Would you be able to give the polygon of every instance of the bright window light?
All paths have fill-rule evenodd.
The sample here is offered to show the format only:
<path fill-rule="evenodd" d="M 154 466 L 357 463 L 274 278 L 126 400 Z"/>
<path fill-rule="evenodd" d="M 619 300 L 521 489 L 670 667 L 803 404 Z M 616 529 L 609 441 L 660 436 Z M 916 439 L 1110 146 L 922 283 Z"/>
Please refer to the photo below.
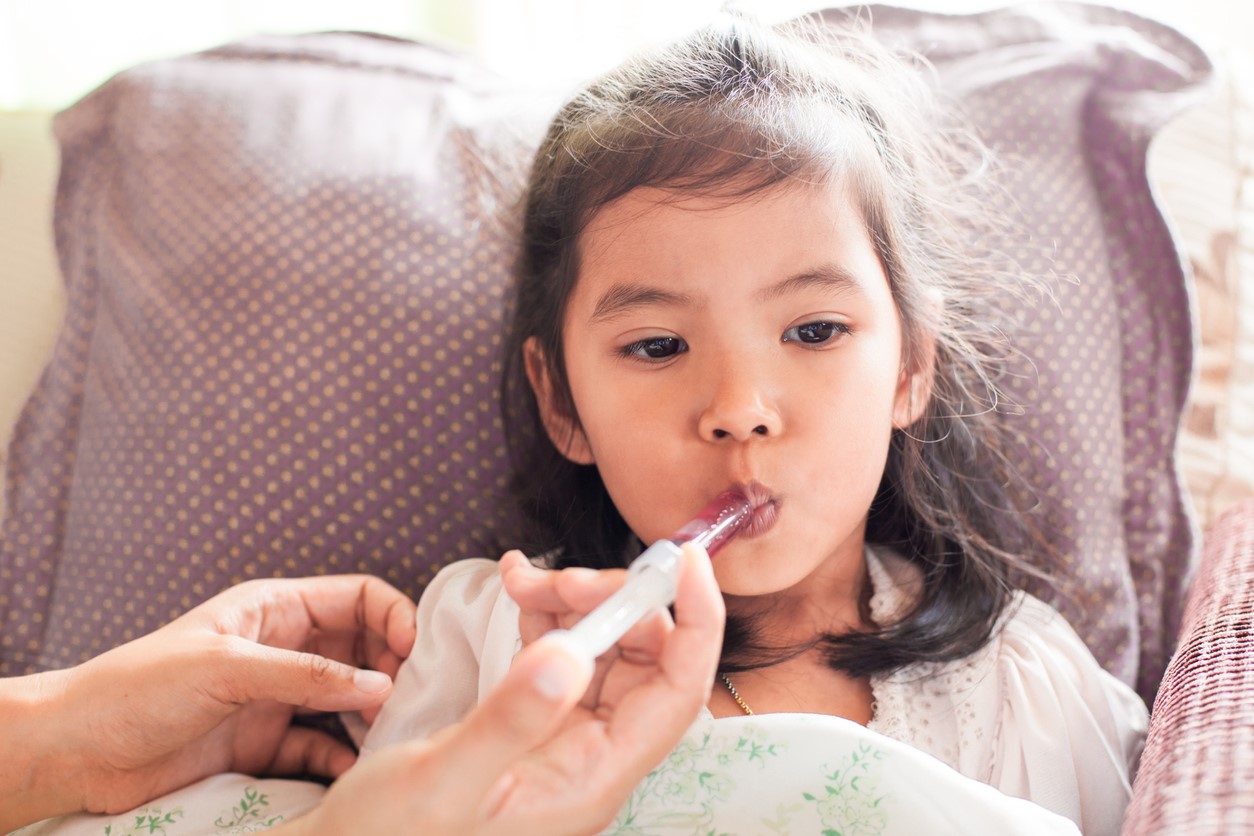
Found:
<path fill-rule="evenodd" d="M 498 71 L 516 77 L 575 82 L 612 66 L 636 48 L 678 36 L 708 19 L 724 5 L 725 0 L 373 0 L 112 0 L 106 4 L 94 0 L 0 0 L 0 110 L 44 110 L 64 108 L 118 71 L 142 61 L 204 49 L 256 33 L 319 31 L 339 29 L 373 31 L 401 37 L 432 40 L 467 50 Z M 1254 49 L 1241 35 L 1254 32 L 1254 4 L 1207 0 L 1119 0 L 1115 5 L 1170 23 L 1211 49 Z M 811 0 L 741 0 L 737 6 L 768 20 L 779 20 L 822 7 Z M 898 4 L 956 14 L 1006 5 L 988 0 L 912 0 Z"/>

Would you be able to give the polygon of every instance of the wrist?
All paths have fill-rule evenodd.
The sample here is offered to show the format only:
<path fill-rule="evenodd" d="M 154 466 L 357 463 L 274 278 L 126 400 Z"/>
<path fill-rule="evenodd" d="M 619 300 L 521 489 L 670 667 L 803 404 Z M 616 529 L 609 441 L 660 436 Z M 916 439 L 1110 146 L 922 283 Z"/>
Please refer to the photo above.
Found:
<path fill-rule="evenodd" d="M 0 761 L 0 824 L 0 832 L 8 832 L 20 826 L 51 817 L 81 811 L 82 801 L 77 776 L 82 771 L 75 755 L 73 714 L 66 698 L 70 671 L 50 671 L 43 673 L 0 680 L 0 715 L 6 718 L 0 726 L 0 750 L 6 754 Z"/>

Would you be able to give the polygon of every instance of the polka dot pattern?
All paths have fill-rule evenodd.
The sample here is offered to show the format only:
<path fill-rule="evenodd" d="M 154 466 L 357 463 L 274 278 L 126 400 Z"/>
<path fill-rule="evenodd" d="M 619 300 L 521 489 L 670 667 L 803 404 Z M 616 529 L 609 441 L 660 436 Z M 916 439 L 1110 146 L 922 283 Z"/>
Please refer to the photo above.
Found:
<path fill-rule="evenodd" d="M 61 117 L 56 127 L 65 152 L 57 226 L 72 301 L 58 354 L 24 416 L 8 477 L 12 500 L 0 563 L 1 673 L 70 665 L 149 631 L 223 588 L 253 577 L 349 572 L 377 573 L 416 597 L 436 569 L 454 559 L 488 553 L 517 526 L 504 498 L 507 469 L 495 399 L 510 238 L 485 208 L 501 202 L 503 185 L 482 175 L 485 154 L 526 155 L 500 93 L 471 93 L 474 68 L 462 59 L 424 48 L 361 37 L 326 36 L 257 42 L 137 69 L 117 79 Z M 492 123 L 477 126 L 456 113 L 464 98 L 494 110 Z"/>
<path fill-rule="evenodd" d="M 417 596 L 435 568 L 508 542 L 518 523 L 504 500 L 506 465 L 495 398 L 505 285 L 513 247 L 501 221 L 517 171 L 552 106 L 511 92 L 466 59 L 419 45 L 351 34 L 256 39 L 209 53 L 150 64 L 122 74 L 59 118 L 64 157 L 55 231 L 70 294 L 66 325 L 51 366 L 17 427 L 6 476 L 9 513 L 0 550 L 0 675 L 65 666 L 149 631 L 220 589 L 251 577 L 354 571 L 375 572 Z M 1143 156 L 1154 129 L 1183 106 L 1207 71 L 1205 59 L 1177 34 L 1119 12 L 1068 5 L 1041 5 L 962 18 L 876 8 L 874 22 L 882 36 L 926 51 L 991 142 L 1010 159 L 1011 190 L 1037 240 L 1020 258 L 1028 269 L 1041 267 L 1041 242 L 1056 268 L 1076 279 L 1060 286 L 1056 306 L 1030 312 L 1018 337 L 1035 362 L 1018 390 L 1029 477 L 1079 581 L 1064 594 L 1036 589 L 1058 605 L 1114 673 L 1151 691 L 1166 660 L 1193 541 L 1171 456 L 1191 363 L 1189 299 L 1179 257 L 1146 185 Z"/>

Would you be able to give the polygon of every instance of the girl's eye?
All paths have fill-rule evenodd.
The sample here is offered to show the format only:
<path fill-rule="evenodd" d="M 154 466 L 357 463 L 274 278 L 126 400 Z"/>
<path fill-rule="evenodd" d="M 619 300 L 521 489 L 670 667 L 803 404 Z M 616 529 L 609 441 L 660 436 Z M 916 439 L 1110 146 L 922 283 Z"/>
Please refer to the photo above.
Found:
<path fill-rule="evenodd" d="M 687 345 L 683 340 L 677 337 L 653 337 L 634 342 L 623 347 L 619 352 L 625 357 L 646 360 L 664 360 L 687 351 Z"/>
<path fill-rule="evenodd" d="M 795 326 L 785 331 L 782 340 L 786 342 L 796 342 L 808 345 L 823 345 L 850 333 L 851 329 L 846 325 L 838 322 L 828 321 L 818 321 Z"/>

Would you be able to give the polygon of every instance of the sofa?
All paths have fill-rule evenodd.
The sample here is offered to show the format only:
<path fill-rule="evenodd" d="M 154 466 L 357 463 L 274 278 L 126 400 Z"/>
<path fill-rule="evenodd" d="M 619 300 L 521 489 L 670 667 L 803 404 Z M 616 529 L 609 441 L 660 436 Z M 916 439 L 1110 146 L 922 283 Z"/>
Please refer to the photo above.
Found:
<path fill-rule="evenodd" d="M 437 568 L 461 557 L 498 554 L 519 524 L 510 502 L 494 388 L 510 261 L 512 212 L 529 151 L 565 91 L 492 74 L 468 57 L 433 46 L 354 32 L 260 37 L 127 70 L 55 118 L 55 146 L 36 117 L 8 120 L 0 156 L 0 221 L 11 216 L 0 310 L 0 349 L 6 358 L 0 407 L 7 445 L 0 547 L 0 676 L 71 665 L 157 627 L 224 587 L 252 577 L 359 571 L 379 574 L 416 597 Z M 1254 334 L 1238 278 L 1254 269 L 1249 144 L 1254 86 L 1166 26 L 1111 8 L 1064 2 L 1043 2 L 961 17 L 872 6 L 873 31 L 897 47 L 921 52 L 1004 161 L 1008 213 L 1025 232 L 1007 243 L 1027 269 L 1052 269 L 1060 278 L 1053 301 L 1019 315 L 1017 339 L 1034 362 L 1012 384 L 1027 471 L 1073 583 L 1033 589 L 1065 613 L 1103 664 L 1152 704 L 1151 727 L 1124 832 L 1236 833 L 1254 816 L 1254 614 Z"/>

